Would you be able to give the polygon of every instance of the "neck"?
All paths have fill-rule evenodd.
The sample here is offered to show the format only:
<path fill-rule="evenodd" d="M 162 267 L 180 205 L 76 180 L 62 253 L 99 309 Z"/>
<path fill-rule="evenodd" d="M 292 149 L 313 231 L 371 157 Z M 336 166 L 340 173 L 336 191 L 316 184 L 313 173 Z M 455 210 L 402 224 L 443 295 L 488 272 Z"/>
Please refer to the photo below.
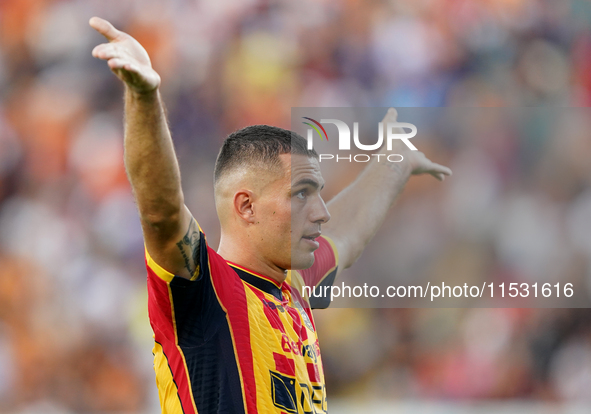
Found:
<path fill-rule="evenodd" d="M 260 252 L 256 251 L 251 244 L 241 243 L 231 237 L 222 233 L 219 246 L 217 253 L 226 260 L 248 269 L 252 271 L 268 277 L 281 284 L 286 279 L 287 271 L 277 266 L 260 256 Z"/>

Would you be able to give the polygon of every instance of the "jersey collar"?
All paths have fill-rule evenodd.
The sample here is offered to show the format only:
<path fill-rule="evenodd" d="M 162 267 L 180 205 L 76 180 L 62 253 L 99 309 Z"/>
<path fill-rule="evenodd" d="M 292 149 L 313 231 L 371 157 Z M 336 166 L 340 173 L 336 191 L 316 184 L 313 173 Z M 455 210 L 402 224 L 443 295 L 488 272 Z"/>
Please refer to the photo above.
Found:
<path fill-rule="evenodd" d="M 283 284 L 276 281 L 266 276 L 257 273 L 228 261 L 227 262 L 237 273 L 240 278 L 244 281 L 264 292 L 272 295 L 281 302 L 283 300 L 281 288 Z"/>

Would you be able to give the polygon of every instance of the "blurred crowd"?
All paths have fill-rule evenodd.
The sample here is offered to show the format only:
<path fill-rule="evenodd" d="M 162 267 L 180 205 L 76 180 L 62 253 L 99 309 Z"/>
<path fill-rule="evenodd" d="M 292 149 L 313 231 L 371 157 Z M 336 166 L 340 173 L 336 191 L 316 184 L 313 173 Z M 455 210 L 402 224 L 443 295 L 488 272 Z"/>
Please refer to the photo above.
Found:
<path fill-rule="evenodd" d="M 248 124 L 270 124 L 289 128 L 291 106 L 492 107 L 542 106 L 569 114 L 591 104 L 591 2 L 535 0 L 304 1 L 88 0 L 1 0 L 0 5 L 0 412 L 157 412 L 158 405 L 151 360 L 152 335 L 148 324 L 141 230 L 122 161 L 122 87 L 104 63 L 91 58 L 91 48 L 103 41 L 86 23 L 92 15 L 102 16 L 143 43 L 163 80 L 162 91 L 182 171 L 186 202 L 216 248 L 220 236 L 213 201 L 213 161 L 226 134 Z M 503 129 L 469 138 L 433 138 L 423 150 L 433 159 L 454 169 L 454 176 L 441 185 L 426 178 L 413 179 L 380 234 L 346 277 L 353 281 L 368 268 L 384 273 L 379 257 L 394 260 L 398 273 L 426 278 L 441 274 L 457 277 L 531 281 L 558 275 L 587 284 L 591 273 L 591 142 L 585 108 L 561 125 L 549 125 L 542 116 L 538 125 L 517 135 Z M 361 398 L 528 399 L 555 401 L 589 400 L 591 384 L 591 312 L 587 309 L 364 309 L 342 308 L 315 312 L 330 396 L 353 395 Z M 348 175 L 332 175 L 327 186 L 327 199 L 350 179 Z"/>

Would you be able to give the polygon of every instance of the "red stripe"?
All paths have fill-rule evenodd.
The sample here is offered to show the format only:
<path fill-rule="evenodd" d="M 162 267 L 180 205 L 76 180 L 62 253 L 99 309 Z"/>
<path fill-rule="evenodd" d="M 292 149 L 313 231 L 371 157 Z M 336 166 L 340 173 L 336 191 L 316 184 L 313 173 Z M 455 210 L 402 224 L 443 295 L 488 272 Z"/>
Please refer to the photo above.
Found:
<path fill-rule="evenodd" d="M 307 363 L 307 369 L 309 377 L 309 378 L 311 382 L 320 383 L 320 377 L 317 366 L 315 364 L 311 363 Z"/>
<path fill-rule="evenodd" d="M 336 258 L 331 245 L 324 237 L 321 236 L 315 239 L 321 244 L 318 249 L 314 252 L 315 262 L 310 268 L 299 271 L 306 285 L 312 287 L 316 286 L 329 271 L 336 266 Z"/>
<path fill-rule="evenodd" d="M 267 300 L 265 296 L 261 291 L 254 287 L 249 286 L 249 287 L 257 297 L 261 300 L 264 312 L 270 324 L 274 329 L 278 329 L 280 332 L 285 333 L 285 329 L 283 324 L 279 315 L 279 310 L 275 307 L 277 306 L 274 302 Z"/>
<path fill-rule="evenodd" d="M 295 364 L 294 359 L 288 358 L 284 355 L 274 352 L 273 355 L 275 362 L 275 368 L 279 373 L 291 376 L 295 376 Z"/>
<path fill-rule="evenodd" d="M 254 414 L 258 413 L 256 402 L 256 385 L 253 364 L 253 357 L 250 339 L 250 329 L 248 315 L 248 305 L 244 285 L 233 269 L 227 264 L 225 260 L 208 246 L 209 262 L 213 285 L 221 305 L 226 312 L 233 338 L 244 388 L 244 397 L 248 414 Z"/>
<path fill-rule="evenodd" d="M 299 333 L 302 327 L 301 318 L 299 313 L 297 309 L 290 307 L 286 310 L 291 317 L 293 322 L 293 328 L 296 333 Z"/>
<path fill-rule="evenodd" d="M 147 266 L 148 274 L 148 308 L 151 325 L 155 334 L 155 341 L 161 344 L 169 363 L 182 405 L 185 414 L 196 414 L 193 401 L 191 395 L 186 366 L 180 350 L 173 339 L 175 336 L 172 314 L 172 305 L 170 301 L 169 290 L 168 284 L 160 278 Z"/>

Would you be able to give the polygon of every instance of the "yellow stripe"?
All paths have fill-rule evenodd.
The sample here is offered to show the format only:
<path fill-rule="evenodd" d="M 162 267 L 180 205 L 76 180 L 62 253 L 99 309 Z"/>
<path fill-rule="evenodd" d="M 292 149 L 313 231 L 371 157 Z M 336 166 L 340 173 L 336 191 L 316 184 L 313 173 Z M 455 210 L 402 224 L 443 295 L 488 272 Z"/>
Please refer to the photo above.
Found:
<path fill-rule="evenodd" d="M 182 407 L 178 393 L 178 389 L 175 383 L 166 357 L 163 351 L 162 347 L 159 343 L 155 343 L 153 350 L 154 356 L 154 368 L 156 376 L 156 383 L 158 390 L 162 414 L 182 414 L 183 412 Z"/>
<path fill-rule="evenodd" d="M 157 276 L 166 282 L 170 283 L 174 277 L 174 275 L 163 268 L 157 263 L 153 260 L 148 251 L 146 246 L 145 249 L 145 253 L 147 261 L 148 267 L 155 272 Z"/>

